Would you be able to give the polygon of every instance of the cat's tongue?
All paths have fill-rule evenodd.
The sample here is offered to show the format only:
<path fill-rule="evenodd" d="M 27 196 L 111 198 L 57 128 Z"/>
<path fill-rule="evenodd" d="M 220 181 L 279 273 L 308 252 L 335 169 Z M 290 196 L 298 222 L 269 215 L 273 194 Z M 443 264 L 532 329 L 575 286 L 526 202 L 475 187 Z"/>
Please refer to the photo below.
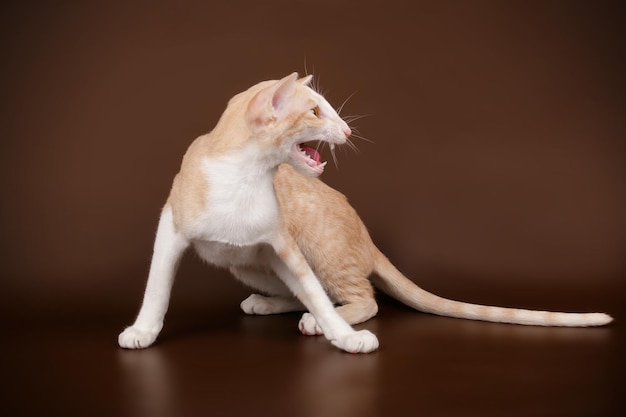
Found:
<path fill-rule="evenodd" d="M 317 163 L 319 164 L 320 162 L 321 157 L 318 151 L 315 149 L 309 146 L 305 145 L 300 145 L 301 149 L 305 152 L 306 155 Z"/>

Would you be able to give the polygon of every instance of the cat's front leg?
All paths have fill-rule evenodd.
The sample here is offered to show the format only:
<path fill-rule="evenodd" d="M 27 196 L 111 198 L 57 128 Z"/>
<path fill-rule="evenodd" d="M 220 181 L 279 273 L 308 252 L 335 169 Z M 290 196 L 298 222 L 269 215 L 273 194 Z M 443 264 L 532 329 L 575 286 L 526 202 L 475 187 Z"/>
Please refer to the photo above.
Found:
<path fill-rule="evenodd" d="M 368 353 L 377 349 L 379 344 L 375 335 L 367 330 L 355 331 L 339 314 L 310 267 L 301 251 L 291 236 L 284 234 L 277 237 L 273 245 L 278 257 L 272 265 L 276 273 L 280 278 L 298 298 L 315 318 L 325 337 L 335 346 L 350 353 Z"/>
<path fill-rule="evenodd" d="M 154 246 L 154 251 L 147 284 L 141 309 L 133 325 L 127 328 L 119 335 L 118 340 L 120 347 L 131 349 L 145 348 L 151 345 L 156 339 L 162 328 L 164 317 L 168 308 L 171 290 L 178 264 L 182 255 L 189 243 L 182 235 L 175 230 L 171 208 L 167 206 L 162 210 Z"/>

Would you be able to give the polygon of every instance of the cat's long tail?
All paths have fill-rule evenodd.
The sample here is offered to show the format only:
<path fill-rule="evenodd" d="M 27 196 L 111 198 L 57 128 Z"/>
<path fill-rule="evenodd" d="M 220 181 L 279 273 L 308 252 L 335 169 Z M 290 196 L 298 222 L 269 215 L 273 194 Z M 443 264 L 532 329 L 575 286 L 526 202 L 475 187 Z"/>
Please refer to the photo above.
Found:
<path fill-rule="evenodd" d="M 418 310 L 443 316 L 486 321 L 527 325 L 580 327 L 597 326 L 608 324 L 613 320 L 611 316 L 603 313 L 574 313 L 554 312 L 497 307 L 473 304 L 456 301 L 440 297 L 422 289 L 398 271 L 385 255 L 379 251 L 376 255 L 374 272 L 378 275 L 373 278 L 374 285 L 390 296 L 409 306 Z"/>

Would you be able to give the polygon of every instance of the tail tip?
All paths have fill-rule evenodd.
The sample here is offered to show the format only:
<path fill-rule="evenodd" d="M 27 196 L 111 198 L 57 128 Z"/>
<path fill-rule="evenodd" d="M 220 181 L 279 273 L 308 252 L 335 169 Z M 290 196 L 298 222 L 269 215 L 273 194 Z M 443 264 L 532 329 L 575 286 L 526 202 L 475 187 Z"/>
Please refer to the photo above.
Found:
<path fill-rule="evenodd" d="M 603 313 L 591 313 L 590 315 L 589 326 L 601 326 L 606 325 L 610 323 L 614 320 L 610 315 Z"/>

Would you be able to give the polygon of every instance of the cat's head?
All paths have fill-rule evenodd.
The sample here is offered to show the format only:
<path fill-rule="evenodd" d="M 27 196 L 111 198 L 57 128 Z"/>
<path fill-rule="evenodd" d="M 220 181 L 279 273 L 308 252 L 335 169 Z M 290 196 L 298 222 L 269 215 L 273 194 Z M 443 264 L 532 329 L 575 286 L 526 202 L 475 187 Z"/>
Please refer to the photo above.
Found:
<path fill-rule="evenodd" d="M 245 117 L 253 138 L 262 152 L 266 152 L 276 158 L 275 163 L 289 163 L 300 172 L 309 176 L 319 176 L 323 171 L 326 163 L 321 161 L 321 156 L 317 149 L 321 143 L 329 144 L 331 149 L 346 142 L 351 133 L 349 126 L 322 96 L 309 87 L 312 75 L 299 79 L 296 72 L 280 80 L 262 82 L 248 90 L 250 98 L 245 111 Z"/>

